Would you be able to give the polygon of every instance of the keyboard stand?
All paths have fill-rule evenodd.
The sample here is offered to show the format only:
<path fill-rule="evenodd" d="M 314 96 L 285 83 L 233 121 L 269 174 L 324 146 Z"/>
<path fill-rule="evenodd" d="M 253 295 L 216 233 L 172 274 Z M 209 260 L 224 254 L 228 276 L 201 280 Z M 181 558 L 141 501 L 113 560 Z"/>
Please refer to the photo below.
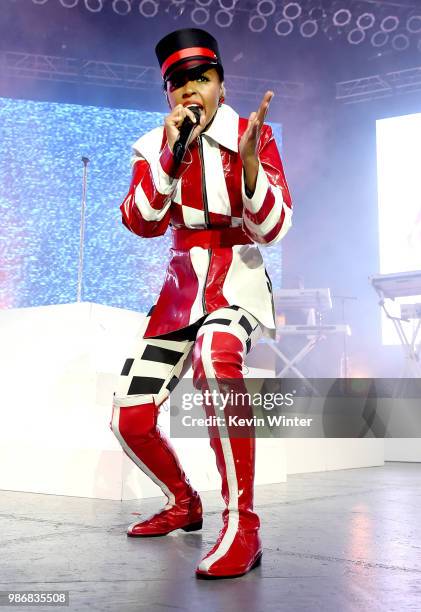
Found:
<path fill-rule="evenodd" d="M 279 344 L 278 340 L 265 340 L 274 353 L 279 356 L 285 365 L 281 370 L 275 372 L 275 377 L 278 378 L 286 377 L 286 373 L 289 371 L 295 372 L 296 376 L 302 379 L 304 383 L 313 393 L 313 394 L 318 396 L 319 394 L 315 387 L 310 382 L 305 375 L 301 372 L 297 366 L 314 348 L 325 336 L 320 335 L 309 337 L 307 342 L 297 354 L 291 358 L 289 357 L 278 348 Z"/>
<path fill-rule="evenodd" d="M 406 272 L 377 275 L 370 277 L 370 281 L 374 289 L 380 298 L 379 305 L 383 310 L 388 319 L 392 321 L 400 341 L 404 354 L 405 360 L 402 372 L 401 378 L 411 377 L 421 378 L 420 350 L 421 338 L 416 342 L 421 328 L 421 319 L 415 324 L 412 333 L 412 337 L 409 336 L 402 323 L 407 322 L 412 319 L 416 320 L 419 314 L 415 312 L 413 317 L 408 317 L 402 316 L 403 303 L 401 306 L 401 317 L 393 316 L 386 307 L 386 300 L 393 300 L 400 297 L 416 296 L 421 294 L 421 270 L 414 270 Z"/>
<path fill-rule="evenodd" d="M 318 395 L 318 392 L 305 375 L 299 369 L 298 365 L 321 341 L 326 339 L 328 335 L 340 333 L 347 335 L 351 335 L 351 331 L 349 326 L 345 324 L 339 325 L 285 325 L 278 328 L 277 338 L 274 340 L 264 340 L 276 355 L 280 357 L 284 364 L 280 371 L 274 372 L 277 378 L 285 377 L 286 373 L 290 371 L 303 380 L 307 387 L 311 389 L 314 394 Z M 304 346 L 294 355 L 290 357 L 280 350 L 279 346 L 282 341 L 282 336 L 287 337 L 292 337 L 302 336 L 305 341 Z"/>
<path fill-rule="evenodd" d="M 417 345 L 418 336 L 421 329 L 421 319 L 417 321 L 417 323 L 413 328 L 411 338 L 401 323 L 410 321 L 391 315 L 388 311 L 385 302 L 385 297 L 380 290 L 376 289 L 381 299 L 379 303 L 386 315 L 393 323 L 401 343 L 405 359 L 404 364 L 400 378 L 405 378 L 413 376 L 415 378 L 421 378 L 420 350 L 421 344 L 421 337 L 419 340 Z"/>

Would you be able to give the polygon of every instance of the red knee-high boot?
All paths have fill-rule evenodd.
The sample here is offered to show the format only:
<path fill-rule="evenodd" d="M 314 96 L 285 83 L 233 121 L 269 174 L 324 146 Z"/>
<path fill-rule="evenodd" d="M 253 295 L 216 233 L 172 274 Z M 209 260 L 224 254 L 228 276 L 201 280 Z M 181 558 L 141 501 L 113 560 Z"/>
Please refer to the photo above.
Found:
<path fill-rule="evenodd" d="M 118 439 L 124 451 L 144 473 L 150 477 L 161 489 L 167 498 L 168 502 L 162 511 L 155 514 L 144 521 L 130 525 L 127 532 L 129 536 L 141 537 L 148 536 L 161 536 L 181 527 L 185 531 L 193 531 L 202 528 L 202 507 L 199 495 L 191 486 L 182 468 L 175 451 L 169 440 L 157 426 L 158 409 L 150 395 L 143 404 L 121 407 L 114 404 L 111 428 Z"/>
<path fill-rule="evenodd" d="M 260 521 L 258 516 L 253 510 L 253 491 L 255 468 L 255 446 L 254 427 L 250 426 L 240 432 L 238 428 L 214 426 L 209 427 L 210 444 L 215 453 L 217 466 L 222 482 L 221 493 L 226 505 L 222 515 L 223 526 L 213 547 L 200 562 L 196 570 L 197 578 L 219 578 L 240 576 L 259 565 L 262 554 L 262 547 L 259 533 Z M 209 388 L 208 383 L 212 377 L 221 383 L 230 382 L 221 392 L 227 392 L 227 386 L 232 391 L 246 392 L 242 374 L 243 345 L 235 336 L 221 332 L 216 332 L 199 338 L 195 346 L 194 361 L 195 386 Z M 226 406 L 224 413 L 226 425 L 230 414 L 249 418 L 253 414 L 249 405 L 239 409 L 234 406 Z M 207 416 L 220 413 L 215 407 L 206 406 Z M 246 435 L 251 437 L 236 437 Z"/>

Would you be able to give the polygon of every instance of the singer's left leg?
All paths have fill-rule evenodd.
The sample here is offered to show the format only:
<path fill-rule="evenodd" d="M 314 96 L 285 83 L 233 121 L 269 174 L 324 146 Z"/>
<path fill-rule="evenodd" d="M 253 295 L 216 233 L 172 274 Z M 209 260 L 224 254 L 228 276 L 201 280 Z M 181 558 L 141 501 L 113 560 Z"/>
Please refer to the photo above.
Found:
<path fill-rule="evenodd" d="M 226 507 L 223 512 L 223 526 L 214 546 L 201 561 L 195 571 L 198 578 L 222 578 L 242 575 L 258 565 L 263 554 L 259 532 L 260 523 L 258 515 L 253 511 L 253 490 L 255 467 L 255 437 L 254 427 L 250 426 L 239 431 L 227 423 L 230 414 L 246 417 L 253 416 L 252 407 L 246 402 L 240 407 L 234 402 L 228 403 L 224 409 L 225 425 L 209 426 L 210 444 L 216 456 L 217 467 L 222 481 L 222 494 Z M 215 391 L 224 393 L 243 394 L 247 392 L 243 377 L 244 358 L 261 336 L 262 331 L 259 323 L 253 316 L 241 308 L 235 306 L 221 309 L 210 314 L 199 330 L 193 351 L 193 366 L 195 386 L 203 390 Z M 210 404 L 206 405 L 206 416 L 221 415 L 220 408 Z"/>

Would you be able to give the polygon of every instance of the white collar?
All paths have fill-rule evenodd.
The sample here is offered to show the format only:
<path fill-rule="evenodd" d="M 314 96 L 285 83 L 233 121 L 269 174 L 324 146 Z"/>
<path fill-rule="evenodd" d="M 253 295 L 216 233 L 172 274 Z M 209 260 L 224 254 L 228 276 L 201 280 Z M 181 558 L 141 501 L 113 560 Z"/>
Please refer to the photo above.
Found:
<path fill-rule="evenodd" d="M 216 114 L 209 128 L 202 134 L 234 152 L 238 152 L 238 136 L 239 116 L 236 111 L 226 104 L 222 104 L 217 110 Z M 132 146 L 135 151 L 146 159 L 151 163 L 151 151 L 159 151 L 164 127 L 160 126 L 148 132 L 139 138 Z"/>
<path fill-rule="evenodd" d="M 237 112 L 228 105 L 222 104 L 217 110 L 216 114 L 210 126 L 203 134 L 217 142 L 218 144 L 235 152 L 238 152 L 238 134 L 239 116 Z"/>

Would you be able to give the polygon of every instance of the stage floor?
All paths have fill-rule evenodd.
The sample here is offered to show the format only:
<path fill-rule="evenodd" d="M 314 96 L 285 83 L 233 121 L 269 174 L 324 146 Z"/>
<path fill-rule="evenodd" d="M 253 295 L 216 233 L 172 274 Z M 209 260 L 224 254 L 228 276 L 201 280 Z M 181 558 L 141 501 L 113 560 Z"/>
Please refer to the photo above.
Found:
<path fill-rule="evenodd" d="M 195 579 L 194 570 L 201 557 L 212 547 L 221 526 L 222 503 L 218 492 L 202 493 L 205 514 L 202 532 L 186 533 L 180 530 L 161 538 L 127 538 L 126 526 L 138 518 L 131 513 L 141 511 L 144 517 L 162 507 L 164 498 L 152 498 L 140 503 L 1 491 L 0 498 L 1 533 L 0 590 L 69 591 L 71 611 L 132 612 L 174 610 L 225 612 L 229 610 L 245 612 L 282 611 L 389 611 L 420 610 L 421 603 L 421 463 L 386 462 L 385 466 L 293 475 L 283 484 L 256 486 L 255 507 L 261 519 L 264 550 L 261 566 L 244 576 L 233 580 L 205 581 Z"/>

